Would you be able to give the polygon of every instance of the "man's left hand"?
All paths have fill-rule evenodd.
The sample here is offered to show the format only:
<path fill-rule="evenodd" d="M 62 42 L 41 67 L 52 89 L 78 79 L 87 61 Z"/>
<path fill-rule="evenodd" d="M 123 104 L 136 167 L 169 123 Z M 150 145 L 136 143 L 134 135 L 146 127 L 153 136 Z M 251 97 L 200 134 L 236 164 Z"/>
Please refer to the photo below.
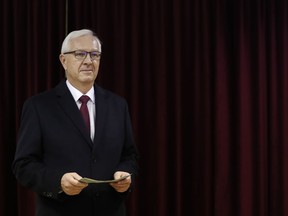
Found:
<path fill-rule="evenodd" d="M 128 190 L 131 184 L 131 176 L 128 176 L 128 177 L 118 182 L 110 183 L 110 185 L 118 192 L 122 192 L 120 193 L 124 192 Z M 129 175 L 129 173 L 121 171 L 118 171 L 114 173 L 114 179 L 118 179 L 124 176 Z"/>

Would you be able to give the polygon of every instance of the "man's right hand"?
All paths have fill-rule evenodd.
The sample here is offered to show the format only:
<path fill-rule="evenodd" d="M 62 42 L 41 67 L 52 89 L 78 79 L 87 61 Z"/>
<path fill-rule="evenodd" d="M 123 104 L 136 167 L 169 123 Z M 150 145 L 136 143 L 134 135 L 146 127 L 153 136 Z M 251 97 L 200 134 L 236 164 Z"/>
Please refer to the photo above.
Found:
<path fill-rule="evenodd" d="M 82 178 L 82 177 L 77 174 L 78 173 L 72 172 L 74 173 L 67 173 L 62 176 L 61 181 L 61 187 L 64 192 L 68 195 L 76 195 L 80 193 L 84 188 L 88 186 L 88 184 L 87 183 L 83 183 L 78 180 Z"/>

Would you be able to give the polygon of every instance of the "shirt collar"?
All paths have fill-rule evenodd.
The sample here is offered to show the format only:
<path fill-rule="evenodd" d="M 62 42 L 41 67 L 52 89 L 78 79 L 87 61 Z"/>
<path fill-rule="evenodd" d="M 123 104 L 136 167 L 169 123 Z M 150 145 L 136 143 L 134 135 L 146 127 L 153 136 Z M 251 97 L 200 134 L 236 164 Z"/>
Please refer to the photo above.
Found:
<path fill-rule="evenodd" d="M 75 101 L 78 102 L 79 98 L 84 94 L 81 92 L 73 86 L 72 85 L 68 80 L 66 80 L 66 84 L 72 95 Z M 89 96 L 91 101 L 94 103 L 95 103 L 94 88 L 94 86 L 92 86 L 92 87 L 85 95 Z"/>

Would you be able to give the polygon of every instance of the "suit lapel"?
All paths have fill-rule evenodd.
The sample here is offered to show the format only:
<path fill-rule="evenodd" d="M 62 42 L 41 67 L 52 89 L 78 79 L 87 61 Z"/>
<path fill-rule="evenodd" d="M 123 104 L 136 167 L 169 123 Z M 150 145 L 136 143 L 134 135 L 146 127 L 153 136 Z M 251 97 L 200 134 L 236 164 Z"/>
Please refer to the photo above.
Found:
<path fill-rule="evenodd" d="M 55 88 L 56 94 L 58 97 L 58 102 L 64 112 L 74 125 L 79 131 L 88 144 L 92 147 L 93 145 L 92 141 L 88 133 L 85 129 L 85 125 L 80 112 L 65 82 L 63 81 Z"/>
<path fill-rule="evenodd" d="M 96 85 L 94 87 L 95 91 L 96 111 L 95 133 L 94 140 L 94 146 L 96 147 L 99 142 L 100 144 L 101 138 L 101 134 L 103 134 L 103 130 L 104 128 L 106 115 L 107 109 L 107 101 L 105 92 L 101 88 Z"/>

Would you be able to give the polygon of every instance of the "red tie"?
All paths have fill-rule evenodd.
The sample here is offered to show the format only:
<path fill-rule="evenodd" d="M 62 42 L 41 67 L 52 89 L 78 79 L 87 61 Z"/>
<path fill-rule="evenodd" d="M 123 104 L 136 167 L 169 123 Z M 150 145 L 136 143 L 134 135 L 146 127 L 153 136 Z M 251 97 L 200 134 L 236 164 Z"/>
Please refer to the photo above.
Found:
<path fill-rule="evenodd" d="M 89 96 L 85 95 L 83 95 L 78 99 L 80 100 L 82 104 L 81 103 L 80 111 L 82 115 L 87 128 L 90 135 L 90 122 L 89 113 L 87 105 L 87 103 L 90 99 Z"/>

